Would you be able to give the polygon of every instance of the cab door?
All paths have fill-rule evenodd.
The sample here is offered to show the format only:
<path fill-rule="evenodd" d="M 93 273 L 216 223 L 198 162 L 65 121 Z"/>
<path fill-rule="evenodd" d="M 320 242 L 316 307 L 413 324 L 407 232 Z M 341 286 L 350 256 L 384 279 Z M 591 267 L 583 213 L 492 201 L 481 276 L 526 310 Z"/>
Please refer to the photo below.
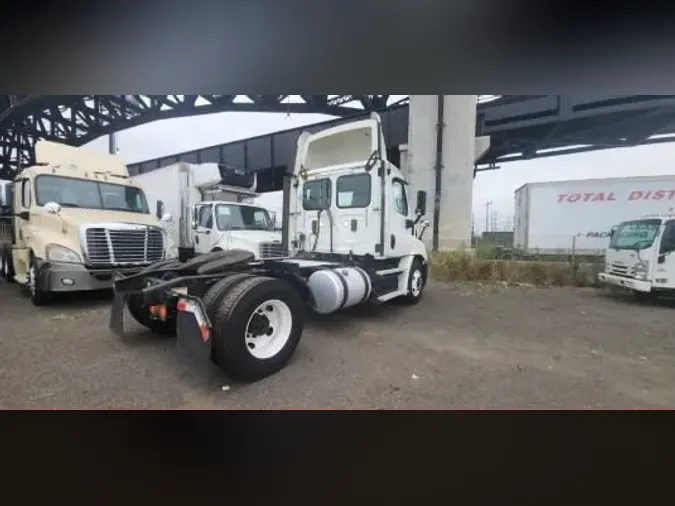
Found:
<path fill-rule="evenodd" d="M 193 238 L 196 254 L 203 254 L 211 251 L 213 247 L 214 236 L 213 231 L 214 220 L 213 215 L 213 204 L 202 204 L 195 206 L 195 212 L 196 220 Z"/>
<path fill-rule="evenodd" d="M 657 238 L 658 246 L 658 252 L 657 263 L 654 269 L 653 277 L 656 288 L 675 288 L 675 221 L 667 221 L 664 225 L 660 238 Z"/>
<path fill-rule="evenodd" d="M 402 177 L 392 169 L 391 176 L 387 180 L 385 184 L 386 220 L 387 226 L 385 232 L 385 255 L 388 257 L 396 257 L 403 256 L 410 251 L 410 242 L 414 239 L 411 220 L 409 219 L 410 211 L 410 204 L 408 192 L 408 185 Z"/>
<path fill-rule="evenodd" d="M 351 252 L 358 255 L 368 254 L 377 255 L 376 246 L 379 242 L 380 228 L 380 192 L 379 181 L 375 170 L 367 171 L 362 170 L 335 176 L 335 198 L 332 209 L 335 216 L 334 225 L 339 232 L 340 243 L 343 245 L 341 253 L 347 254 Z"/>
<path fill-rule="evenodd" d="M 29 249 L 32 230 L 30 210 L 33 198 L 32 191 L 32 181 L 28 177 L 15 180 L 13 202 L 14 238 L 12 250 L 14 269 L 17 276 L 22 277 L 28 272 L 29 266 L 30 251 Z"/>

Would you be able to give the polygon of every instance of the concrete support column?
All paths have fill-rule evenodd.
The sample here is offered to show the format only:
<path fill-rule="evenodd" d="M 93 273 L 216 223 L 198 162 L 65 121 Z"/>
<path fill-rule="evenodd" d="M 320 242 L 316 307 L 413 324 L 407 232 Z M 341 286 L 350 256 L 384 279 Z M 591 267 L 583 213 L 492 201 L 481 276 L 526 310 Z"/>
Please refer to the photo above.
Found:
<path fill-rule="evenodd" d="M 437 140 L 438 124 L 438 95 L 411 95 L 409 109 L 409 132 L 408 145 L 402 147 L 401 166 L 410 184 L 410 200 L 413 205 L 416 192 L 424 189 L 427 193 L 427 213 L 425 217 L 431 222 L 431 227 L 425 233 L 424 240 L 430 250 L 433 244 L 434 208 L 437 199 L 440 207 L 438 227 L 438 250 L 451 250 L 471 247 L 471 229 L 473 176 L 476 147 L 475 131 L 477 95 L 447 95 L 443 97 L 442 154 L 440 172 L 440 189 L 436 184 L 436 172 L 438 144 Z"/>

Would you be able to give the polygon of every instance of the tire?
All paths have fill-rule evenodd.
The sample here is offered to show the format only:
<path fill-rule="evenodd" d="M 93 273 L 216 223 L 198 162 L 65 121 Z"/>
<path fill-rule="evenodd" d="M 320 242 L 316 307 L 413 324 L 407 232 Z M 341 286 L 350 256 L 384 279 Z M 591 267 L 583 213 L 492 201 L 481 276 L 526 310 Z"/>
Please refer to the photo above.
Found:
<path fill-rule="evenodd" d="M 207 313 L 207 315 L 212 322 L 216 319 L 216 312 L 219 304 L 226 291 L 234 287 L 238 283 L 246 279 L 251 277 L 251 275 L 247 273 L 237 273 L 219 280 L 210 287 L 202 298 L 202 301 Z"/>
<path fill-rule="evenodd" d="M 53 300 L 54 296 L 53 292 L 46 291 L 42 288 L 40 280 L 37 275 L 37 262 L 34 256 L 31 255 L 31 258 L 28 276 L 28 283 L 27 288 L 29 293 L 30 299 L 34 306 L 38 307 L 50 304 Z"/>
<path fill-rule="evenodd" d="M 641 302 L 650 302 L 655 301 L 657 297 L 654 293 L 648 292 L 633 291 L 636 301 Z"/>
<path fill-rule="evenodd" d="M 12 259 L 11 255 L 11 251 L 4 251 L 0 257 L 0 277 L 5 279 L 7 283 L 14 283 L 14 272 Z"/>
<path fill-rule="evenodd" d="M 427 281 L 427 270 L 423 261 L 418 258 L 414 259 L 410 269 L 408 280 L 408 293 L 405 295 L 398 298 L 398 299 L 402 304 L 411 305 L 417 304 L 423 296 Z"/>
<path fill-rule="evenodd" d="M 162 321 L 157 319 L 152 318 L 148 306 L 143 304 L 141 296 L 130 296 L 127 300 L 127 308 L 135 320 L 142 325 L 151 330 L 155 334 L 168 337 L 175 337 L 177 329 L 177 317 L 175 311 L 169 314 L 166 321 Z"/>
<path fill-rule="evenodd" d="M 273 374 L 284 368 L 296 349 L 302 334 L 305 317 L 305 305 L 299 294 L 288 282 L 274 278 L 258 277 L 250 277 L 232 286 L 221 299 L 216 308 L 213 321 L 213 352 L 214 360 L 228 376 L 238 381 L 253 382 Z M 268 316 L 256 322 L 253 318 L 259 312 Z M 259 324 L 258 333 L 251 327 L 250 323 Z M 271 328 L 272 335 L 265 333 Z M 267 325 L 266 330 L 261 327 Z"/>

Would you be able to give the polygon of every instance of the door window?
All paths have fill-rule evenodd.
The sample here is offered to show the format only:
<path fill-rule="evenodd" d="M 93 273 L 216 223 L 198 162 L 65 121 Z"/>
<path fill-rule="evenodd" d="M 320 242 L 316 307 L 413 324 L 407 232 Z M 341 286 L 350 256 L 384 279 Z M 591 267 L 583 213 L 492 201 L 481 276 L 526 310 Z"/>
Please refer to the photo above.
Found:
<path fill-rule="evenodd" d="M 371 201 L 371 174 L 358 174 L 356 175 L 350 175 L 342 176 L 337 179 L 337 206 L 340 208 L 364 208 L 369 206 Z"/>
<path fill-rule="evenodd" d="M 328 209 L 331 205 L 331 183 L 330 179 L 321 179 L 307 182 L 303 185 L 303 208 L 306 210 L 313 210 L 317 211 L 323 209 Z"/>
<path fill-rule="evenodd" d="M 392 182 L 393 206 L 396 212 L 404 216 L 408 216 L 408 205 L 405 186 L 403 182 L 396 180 Z"/>
<path fill-rule="evenodd" d="M 22 208 L 30 208 L 31 204 L 30 180 L 22 180 Z"/>
<path fill-rule="evenodd" d="M 201 228 L 211 229 L 213 225 L 212 206 L 208 205 L 206 206 L 202 206 L 199 211 L 198 222 L 198 226 L 203 227 Z"/>

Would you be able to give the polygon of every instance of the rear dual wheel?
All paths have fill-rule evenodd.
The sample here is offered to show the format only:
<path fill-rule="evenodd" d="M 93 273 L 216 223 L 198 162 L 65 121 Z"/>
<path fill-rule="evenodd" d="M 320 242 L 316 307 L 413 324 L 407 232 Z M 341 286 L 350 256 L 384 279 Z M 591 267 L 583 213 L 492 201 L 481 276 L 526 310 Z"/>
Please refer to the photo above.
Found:
<path fill-rule="evenodd" d="M 213 326 L 213 359 L 231 378 L 242 381 L 255 381 L 273 374 L 284 368 L 294 353 L 302 334 L 305 316 L 305 305 L 298 292 L 288 282 L 274 278 L 260 277 L 241 274 L 226 278 L 215 285 L 204 297 L 205 305 Z"/>

